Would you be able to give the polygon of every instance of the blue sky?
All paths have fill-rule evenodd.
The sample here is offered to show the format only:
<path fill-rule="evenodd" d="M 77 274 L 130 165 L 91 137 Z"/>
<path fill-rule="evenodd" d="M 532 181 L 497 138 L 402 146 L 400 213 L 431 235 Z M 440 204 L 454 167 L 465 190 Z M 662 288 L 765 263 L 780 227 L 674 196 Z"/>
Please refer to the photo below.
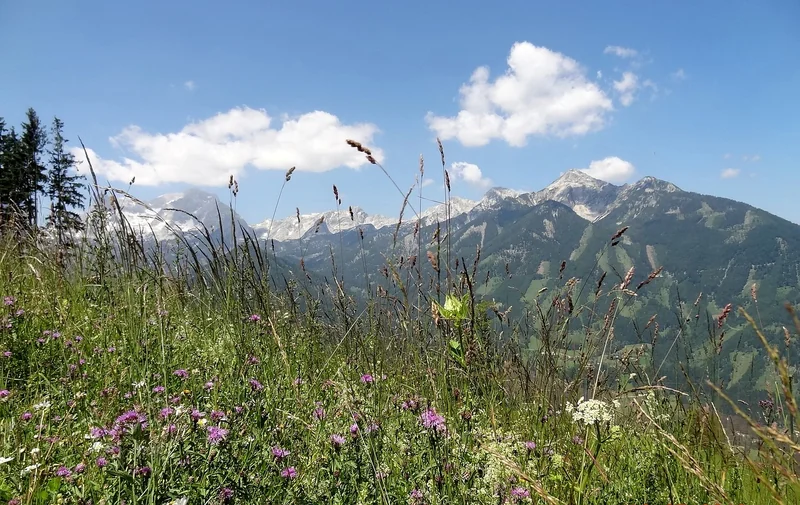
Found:
<path fill-rule="evenodd" d="M 334 208 L 331 186 L 337 184 L 345 205 L 359 205 L 371 213 L 398 214 L 402 197 L 382 173 L 343 143 L 349 135 L 373 149 L 402 189 L 414 183 L 420 153 L 427 162 L 425 196 L 441 199 L 441 167 L 434 137 L 442 136 L 455 194 L 476 199 L 491 185 L 527 190 L 541 189 L 569 168 L 583 168 L 618 183 L 649 175 L 671 181 L 684 189 L 738 199 L 800 223 L 800 209 L 795 205 L 800 165 L 800 3 L 795 1 L 543 2 L 429 2 L 210 2 L 204 1 L 70 2 L 29 0 L 0 2 L 0 47 L 6 48 L 0 95 L 0 115 L 17 125 L 30 105 L 46 120 L 59 115 L 74 146 L 81 135 L 104 179 L 122 188 L 137 174 L 133 192 L 144 199 L 194 185 L 213 190 L 227 200 L 226 178 L 234 172 L 241 186 L 236 208 L 251 223 L 270 217 L 287 167 L 298 166 L 284 192 L 278 216 Z"/>

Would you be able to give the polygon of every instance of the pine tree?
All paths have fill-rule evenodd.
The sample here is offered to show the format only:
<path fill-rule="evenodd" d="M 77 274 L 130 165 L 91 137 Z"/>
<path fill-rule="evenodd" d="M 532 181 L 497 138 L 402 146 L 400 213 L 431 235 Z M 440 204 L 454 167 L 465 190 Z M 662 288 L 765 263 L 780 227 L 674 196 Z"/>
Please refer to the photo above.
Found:
<path fill-rule="evenodd" d="M 31 229 L 35 229 L 38 222 L 38 196 L 44 191 L 47 178 L 46 168 L 42 162 L 42 157 L 47 144 L 47 133 L 33 108 L 29 108 L 26 113 L 26 122 L 22 123 L 23 132 L 19 139 L 19 152 L 22 175 L 22 181 L 21 191 L 24 195 L 24 199 L 18 203 L 21 211 L 26 218 Z"/>
<path fill-rule="evenodd" d="M 13 126 L 7 132 L 3 121 L 0 137 L 0 221 L 4 226 L 19 214 L 19 209 L 26 196 L 23 172 L 21 142 Z"/>
<path fill-rule="evenodd" d="M 61 251 L 71 244 L 70 236 L 72 231 L 77 231 L 83 229 L 83 224 L 79 215 L 71 209 L 83 208 L 84 198 L 82 187 L 83 176 L 71 173 L 75 166 L 75 160 L 74 155 L 66 150 L 67 141 L 63 136 L 63 122 L 55 116 L 52 126 L 52 148 L 49 152 L 50 156 L 50 165 L 48 174 L 46 191 L 51 203 L 51 211 L 48 217 L 48 224 L 53 227 L 57 235 L 59 247 Z"/>

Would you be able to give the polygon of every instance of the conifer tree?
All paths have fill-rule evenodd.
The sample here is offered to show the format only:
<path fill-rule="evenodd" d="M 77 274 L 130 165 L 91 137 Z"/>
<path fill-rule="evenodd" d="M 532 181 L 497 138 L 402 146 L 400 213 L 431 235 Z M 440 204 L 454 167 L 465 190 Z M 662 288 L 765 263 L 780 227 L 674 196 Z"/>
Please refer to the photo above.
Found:
<path fill-rule="evenodd" d="M 50 151 L 49 170 L 47 174 L 46 193 L 51 203 L 51 211 L 48 217 L 48 224 L 54 228 L 60 249 L 64 249 L 71 244 L 71 232 L 80 230 L 83 226 L 80 216 L 72 209 L 83 208 L 84 198 L 82 187 L 83 176 L 72 173 L 75 167 L 75 160 L 74 155 L 66 150 L 67 141 L 63 136 L 63 122 L 55 116 L 52 126 L 52 147 Z"/>
<path fill-rule="evenodd" d="M 29 108 L 26 113 L 26 120 L 22 125 L 22 134 L 19 138 L 19 158 L 21 173 L 21 185 L 20 190 L 24 197 L 21 201 L 17 202 L 31 229 L 35 229 L 38 222 L 38 214 L 39 194 L 44 191 L 47 177 L 46 168 L 43 163 L 42 159 L 47 143 L 47 134 L 38 116 L 33 108 Z"/>

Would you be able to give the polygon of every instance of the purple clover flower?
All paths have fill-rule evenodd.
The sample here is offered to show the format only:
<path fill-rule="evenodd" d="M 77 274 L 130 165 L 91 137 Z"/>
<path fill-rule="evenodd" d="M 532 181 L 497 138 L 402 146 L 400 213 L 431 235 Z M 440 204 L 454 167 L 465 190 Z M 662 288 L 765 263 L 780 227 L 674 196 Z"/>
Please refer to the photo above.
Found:
<path fill-rule="evenodd" d="M 291 466 L 286 468 L 281 471 L 281 477 L 289 479 L 293 479 L 297 477 L 298 473 L 295 467 Z"/>
<path fill-rule="evenodd" d="M 248 319 L 249 319 L 250 322 L 258 322 L 261 320 L 261 316 L 257 314 L 253 313 L 255 314 L 250 315 Z"/>
<path fill-rule="evenodd" d="M 71 470 L 67 467 L 62 465 L 58 468 L 56 472 L 56 476 L 66 478 L 70 477 L 72 474 Z"/>
<path fill-rule="evenodd" d="M 279 461 L 287 457 L 291 454 L 288 450 L 278 447 L 280 446 L 276 446 L 271 449 L 272 455 Z"/>
<path fill-rule="evenodd" d="M 98 468 L 102 468 L 105 467 L 108 463 L 107 459 L 103 457 L 98 457 L 95 462 Z"/>
<path fill-rule="evenodd" d="M 229 430 L 214 426 L 209 426 L 207 432 L 208 430 L 208 442 L 213 445 L 216 445 L 223 441 L 227 437 Z"/>
<path fill-rule="evenodd" d="M 374 378 L 371 374 L 367 373 L 361 376 L 361 382 L 365 384 L 369 384 L 374 382 Z"/>
<path fill-rule="evenodd" d="M 530 497 L 530 492 L 528 489 L 521 487 L 514 487 L 511 491 L 511 495 L 517 500 L 525 499 Z"/>
<path fill-rule="evenodd" d="M 345 438 L 342 436 L 338 434 L 332 434 L 330 437 L 331 442 L 335 448 L 340 448 L 345 442 Z"/>
<path fill-rule="evenodd" d="M 173 376 L 174 375 L 180 378 L 184 379 L 188 378 L 188 372 L 184 369 L 178 369 L 173 372 Z"/>
<path fill-rule="evenodd" d="M 438 433 L 442 433 L 446 431 L 445 421 L 444 417 L 437 413 L 434 408 L 429 408 L 420 414 L 419 418 L 424 428 Z"/>

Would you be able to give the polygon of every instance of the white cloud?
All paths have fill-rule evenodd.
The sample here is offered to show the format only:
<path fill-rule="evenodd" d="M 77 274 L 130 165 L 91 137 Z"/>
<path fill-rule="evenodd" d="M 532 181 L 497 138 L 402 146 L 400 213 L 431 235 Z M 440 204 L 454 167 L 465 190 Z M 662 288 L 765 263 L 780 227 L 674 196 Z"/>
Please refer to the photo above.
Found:
<path fill-rule="evenodd" d="M 424 188 L 433 184 L 435 184 L 435 182 L 434 180 L 429 178 L 426 178 L 422 180 L 422 182 L 421 187 Z"/>
<path fill-rule="evenodd" d="M 736 178 L 740 175 L 741 171 L 740 169 L 732 168 L 726 168 L 721 172 L 720 177 L 724 179 Z"/>
<path fill-rule="evenodd" d="M 618 46 L 607 46 L 604 50 L 604 54 L 612 54 L 622 58 L 631 58 L 635 57 L 639 54 L 635 49 Z"/>
<path fill-rule="evenodd" d="M 491 187 L 492 183 L 491 179 L 484 177 L 482 171 L 477 165 L 465 162 L 455 162 L 450 166 L 449 174 L 452 182 L 462 180 L 468 184 L 476 187 L 485 189 Z"/>
<path fill-rule="evenodd" d="M 613 156 L 598 160 L 592 161 L 588 168 L 580 169 L 583 172 L 597 179 L 603 180 L 611 183 L 624 182 L 634 175 L 636 170 L 633 164 L 618 157 Z"/>
<path fill-rule="evenodd" d="M 192 91 L 196 88 L 196 85 L 194 81 L 190 80 L 184 83 L 184 86 L 187 90 Z"/>
<path fill-rule="evenodd" d="M 731 158 L 733 156 L 729 153 L 727 153 L 723 155 L 723 159 L 727 159 L 726 160 Z"/>
<path fill-rule="evenodd" d="M 639 87 L 639 81 L 637 76 L 632 72 L 627 71 L 623 73 L 622 79 L 613 83 L 615 89 L 620 95 L 620 101 L 624 107 L 630 106 L 636 98 L 636 92 Z"/>
<path fill-rule="evenodd" d="M 686 79 L 687 77 L 686 73 L 685 73 L 684 69 L 680 68 L 679 69 L 671 74 L 672 78 L 677 81 L 682 81 Z"/>
<path fill-rule="evenodd" d="M 749 155 L 751 156 L 745 155 L 741 158 L 747 162 L 756 162 L 760 160 L 761 159 L 760 155 L 756 154 L 754 155 Z"/>
<path fill-rule="evenodd" d="M 186 183 L 206 186 L 225 185 L 231 174 L 237 176 L 250 166 L 260 170 L 275 170 L 284 171 L 293 166 L 297 166 L 297 171 L 322 172 L 339 167 L 358 168 L 369 163 L 364 155 L 346 144 L 345 139 L 354 139 L 371 148 L 373 156 L 380 162 L 383 158 L 383 150 L 372 148 L 373 136 L 380 130 L 373 124 L 342 124 L 336 116 L 323 111 L 314 111 L 292 118 L 284 118 L 281 125 L 273 125 L 273 119 L 264 110 L 240 107 L 185 126 L 178 132 L 164 134 L 147 132 L 136 126 L 128 126 L 119 134 L 110 138 L 112 146 L 124 150 L 125 154 L 118 160 L 100 158 L 92 149 L 87 149 L 95 171 L 115 181 L 127 182 L 135 175 L 137 184 L 154 185 L 165 183 Z M 84 159 L 82 151 L 74 148 L 73 152 L 79 160 Z M 89 169 L 81 164 L 81 171 Z"/>
<path fill-rule="evenodd" d="M 453 117 L 437 116 L 430 112 L 425 116 L 429 127 L 444 140 L 456 138 L 463 146 L 484 146 L 494 139 L 501 139 L 515 147 L 525 146 L 528 136 L 553 134 L 562 137 L 585 134 L 605 126 L 605 114 L 614 109 L 611 100 L 596 84 L 588 80 L 584 70 L 577 61 L 557 52 L 524 41 L 513 44 L 507 59 L 508 68 L 504 74 L 491 81 L 488 67 L 483 66 L 476 69 L 470 78 L 460 89 L 460 111 Z"/>

